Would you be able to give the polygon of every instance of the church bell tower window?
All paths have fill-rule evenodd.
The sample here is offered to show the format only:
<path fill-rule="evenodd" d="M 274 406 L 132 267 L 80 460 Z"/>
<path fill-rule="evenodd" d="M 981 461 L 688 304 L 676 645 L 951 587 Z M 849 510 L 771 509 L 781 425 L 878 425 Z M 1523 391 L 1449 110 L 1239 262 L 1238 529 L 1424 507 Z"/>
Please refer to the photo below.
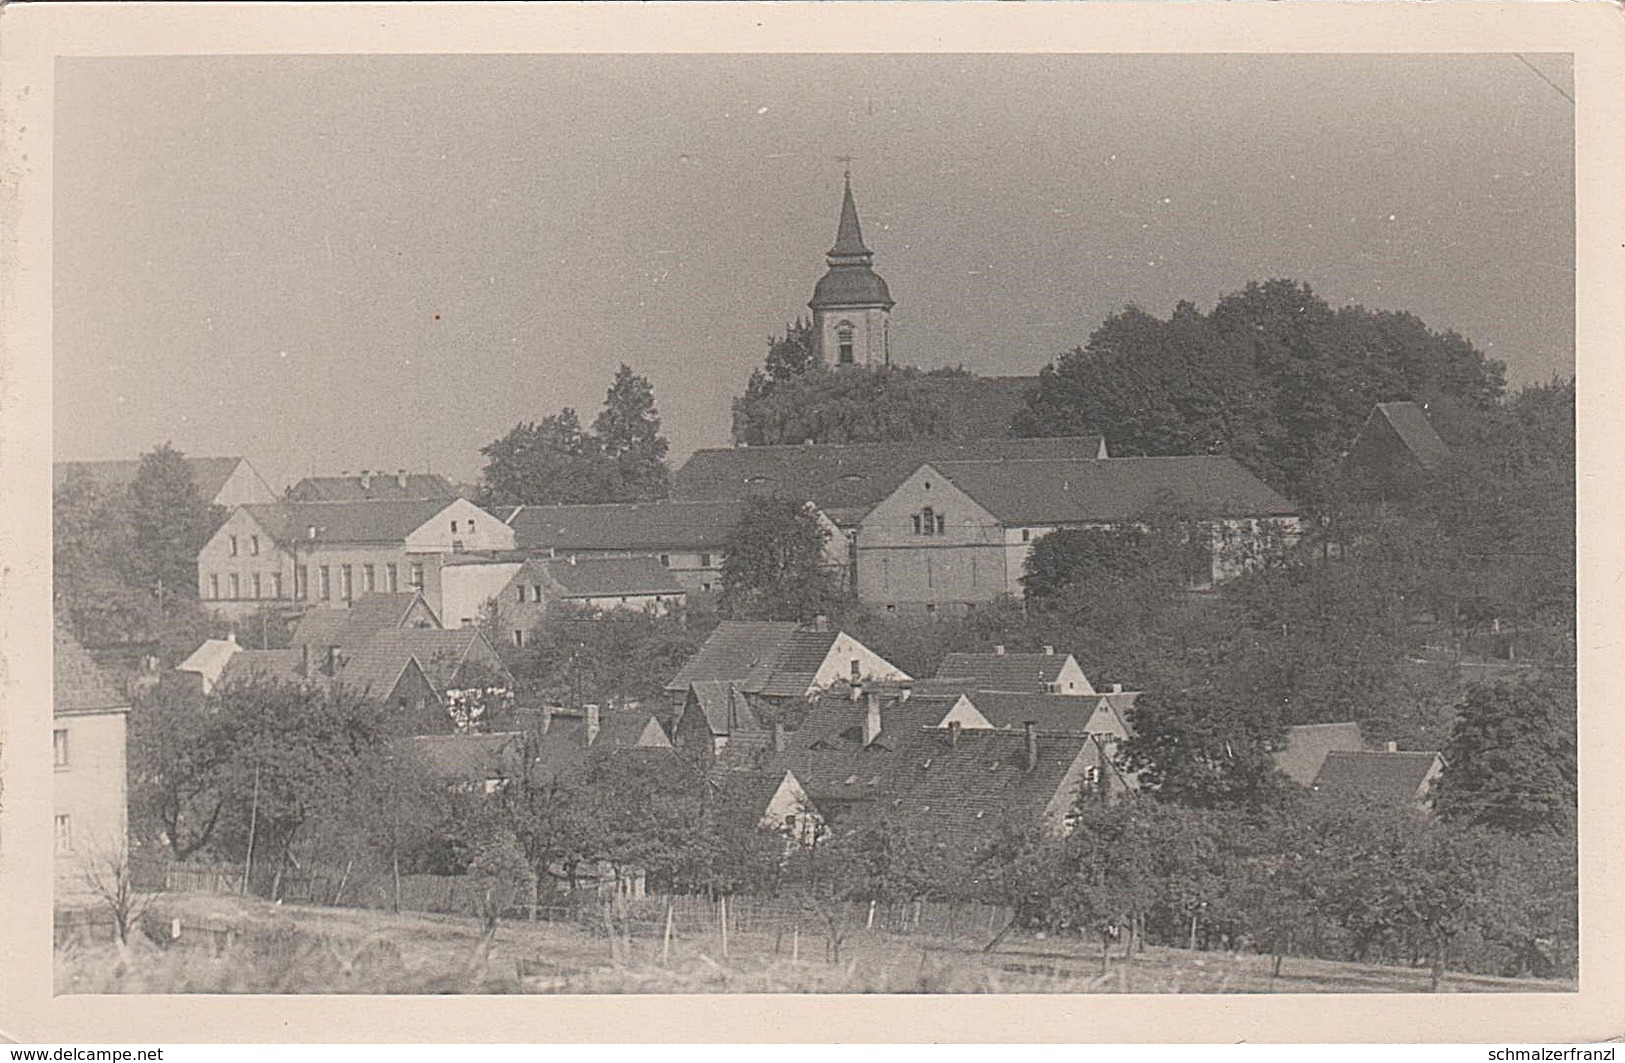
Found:
<path fill-rule="evenodd" d="M 851 365 L 855 363 L 854 340 L 854 329 L 850 322 L 843 321 L 837 326 L 838 364 L 843 365 Z"/>

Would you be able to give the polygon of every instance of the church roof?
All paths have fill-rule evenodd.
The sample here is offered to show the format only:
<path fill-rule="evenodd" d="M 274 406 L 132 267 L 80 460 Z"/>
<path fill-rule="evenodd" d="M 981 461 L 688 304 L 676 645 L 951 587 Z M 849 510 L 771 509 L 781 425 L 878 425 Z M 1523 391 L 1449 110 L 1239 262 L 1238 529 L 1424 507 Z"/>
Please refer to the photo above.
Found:
<path fill-rule="evenodd" d="M 846 181 L 836 242 L 828 253 L 829 270 L 818 282 L 809 305 L 814 310 L 842 307 L 879 307 L 890 309 L 894 304 L 885 281 L 873 271 L 870 264 L 873 254 L 864 243 L 848 174 Z"/>
<path fill-rule="evenodd" d="M 841 256 L 867 256 L 873 253 L 865 246 L 862 236 L 849 174 L 846 178 L 843 200 L 836 242 L 828 254 L 832 257 Z"/>

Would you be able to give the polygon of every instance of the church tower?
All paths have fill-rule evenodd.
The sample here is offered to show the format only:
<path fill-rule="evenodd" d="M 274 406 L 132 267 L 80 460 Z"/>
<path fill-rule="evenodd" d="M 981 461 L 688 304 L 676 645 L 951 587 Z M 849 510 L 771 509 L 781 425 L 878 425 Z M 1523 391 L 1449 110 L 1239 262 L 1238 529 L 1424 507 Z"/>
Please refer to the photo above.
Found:
<path fill-rule="evenodd" d="M 890 365 L 889 314 L 894 304 L 885 281 L 872 270 L 873 253 L 864 245 L 848 171 L 836 242 L 827 255 L 828 271 L 818 282 L 809 305 L 813 314 L 813 326 L 819 360 L 827 367 L 840 368 L 854 365 L 873 366 Z"/>

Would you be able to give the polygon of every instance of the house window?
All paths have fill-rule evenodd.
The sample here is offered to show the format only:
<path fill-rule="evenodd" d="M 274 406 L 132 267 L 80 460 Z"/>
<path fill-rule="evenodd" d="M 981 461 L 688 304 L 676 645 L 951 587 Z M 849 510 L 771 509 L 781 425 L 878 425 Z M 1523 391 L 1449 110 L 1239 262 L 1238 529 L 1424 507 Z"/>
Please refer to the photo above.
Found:
<path fill-rule="evenodd" d="M 854 329 L 850 322 L 843 321 L 837 327 L 838 363 L 842 365 L 851 365 L 855 362 L 854 339 Z"/>
<path fill-rule="evenodd" d="M 330 600 L 332 596 L 331 591 L 331 572 L 329 566 L 320 566 L 319 571 L 319 595 L 322 600 Z"/>
<path fill-rule="evenodd" d="M 260 552 L 260 541 L 257 535 L 250 536 L 250 549 L 249 551 L 251 556 L 258 556 Z"/>
<path fill-rule="evenodd" d="M 925 612 L 929 615 L 934 615 L 936 612 L 936 604 L 928 603 L 925 607 Z"/>
<path fill-rule="evenodd" d="M 67 729 L 54 729 L 53 734 L 53 759 L 55 768 L 65 768 L 69 766 L 69 733 Z"/>
<path fill-rule="evenodd" d="M 939 513 L 936 516 L 936 535 L 944 535 L 946 532 L 946 519 L 945 514 Z"/>
<path fill-rule="evenodd" d="M 262 596 L 262 576 L 258 572 L 251 575 L 252 587 L 252 597 L 259 600 Z"/>
<path fill-rule="evenodd" d="M 363 565 L 363 588 L 364 592 L 372 592 L 376 590 L 375 567 L 372 563 Z"/>
<path fill-rule="evenodd" d="M 238 537 L 234 535 L 229 536 L 229 552 L 230 556 L 238 556 L 239 550 Z"/>
<path fill-rule="evenodd" d="M 240 587 L 240 576 L 234 573 L 229 575 L 229 595 L 232 600 L 241 598 Z"/>
<path fill-rule="evenodd" d="M 386 566 L 386 580 L 388 593 L 394 594 L 398 592 L 398 566 L 394 563 L 388 563 Z"/>
<path fill-rule="evenodd" d="M 524 631 L 521 629 L 515 629 L 513 632 L 513 642 L 515 647 L 522 648 L 524 645 Z"/>
<path fill-rule="evenodd" d="M 1024 528 L 1021 532 L 1021 538 L 1022 542 L 1031 542 L 1031 529 Z"/>
<path fill-rule="evenodd" d="M 709 582 L 702 582 L 701 587 L 702 591 L 708 592 L 712 590 L 712 584 Z"/>
<path fill-rule="evenodd" d="M 341 566 L 341 596 L 343 600 L 348 601 L 352 600 L 354 595 L 353 566 L 346 564 Z"/>
<path fill-rule="evenodd" d="M 457 534 L 459 529 L 459 522 L 455 520 L 450 522 L 450 529 L 452 534 Z"/>
<path fill-rule="evenodd" d="M 523 603 L 527 601 L 527 586 L 522 584 L 517 586 L 516 590 L 517 594 L 517 601 Z"/>
<path fill-rule="evenodd" d="M 538 584 L 531 586 L 532 601 L 539 603 L 543 600 L 542 586 Z"/>
<path fill-rule="evenodd" d="M 299 565 L 295 571 L 295 597 L 302 600 L 308 598 L 309 594 L 308 573 L 308 565 Z"/>
<path fill-rule="evenodd" d="M 220 579 L 218 574 L 211 574 L 209 577 L 209 595 L 211 599 L 219 600 L 220 596 Z"/>
<path fill-rule="evenodd" d="M 271 578 L 272 584 L 272 597 L 279 600 L 283 598 L 284 586 L 282 573 L 278 572 L 272 574 Z"/>
<path fill-rule="evenodd" d="M 56 814 L 55 819 L 55 851 L 59 853 L 69 853 L 73 851 L 72 841 L 71 818 L 70 814 Z"/>
<path fill-rule="evenodd" d="M 670 554 L 662 554 L 659 559 L 660 563 L 663 567 L 670 567 Z"/>
<path fill-rule="evenodd" d="M 412 563 L 410 573 L 410 586 L 416 589 L 421 589 L 424 585 L 424 569 L 422 563 Z"/>
<path fill-rule="evenodd" d="M 471 534 L 475 532 L 475 522 L 472 518 L 467 521 L 467 531 Z"/>
<path fill-rule="evenodd" d="M 921 533 L 928 536 L 933 534 L 936 524 L 934 512 L 932 508 L 928 506 L 923 509 L 920 515 Z"/>
<path fill-rule="evenodd" d="M 703 568 L 708 568 L 712 566 L 712 555 L 708 553 L 702 553 L 700 556 L 700 566 Z"/>
<path fill-rule="evenodd" d="M 914 514 L 912 517 L 912 522 L 913 534 L 918 535 L 922 534 L 922 529 L 921 518 L 919 514 Z"/>

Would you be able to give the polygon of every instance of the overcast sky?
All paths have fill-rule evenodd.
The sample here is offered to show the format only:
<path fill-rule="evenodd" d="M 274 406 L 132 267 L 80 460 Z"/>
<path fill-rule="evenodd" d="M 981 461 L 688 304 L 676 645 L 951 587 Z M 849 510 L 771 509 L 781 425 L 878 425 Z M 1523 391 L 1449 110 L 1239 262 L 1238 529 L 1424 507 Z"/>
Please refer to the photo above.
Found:
<path fill-rule="evenodd" d="M 728 441 L 729 407 L 773 334 L 804 309 L 836 230 L 843 154 L 850 154 L 864 232 L 893 294 L 893 357 L 905 363 L 1029 375 L 1129 302 L 1163 316 L 1182 298 L 1204 307 L 1253 279 L 1305 280 L 1332 303 L 1412 311 L 1434 328 L 1456 328 L 1523 382 L 1572 372 L 1574 352 L 1572 76 L 1567 56 L 1419 56 L 909 56 L 254 57 L 59 60 L 56 83 L 54 438 L 58 458 L 130 457 L 167 439 L 191 455 L 245 454 L 278 486 L 308 472 L 410 467 L 476 478 L 481 447 L 515 425 L 575 405 L 590 422 L 620 361 L 651 377 L 675 455 Z"/>

